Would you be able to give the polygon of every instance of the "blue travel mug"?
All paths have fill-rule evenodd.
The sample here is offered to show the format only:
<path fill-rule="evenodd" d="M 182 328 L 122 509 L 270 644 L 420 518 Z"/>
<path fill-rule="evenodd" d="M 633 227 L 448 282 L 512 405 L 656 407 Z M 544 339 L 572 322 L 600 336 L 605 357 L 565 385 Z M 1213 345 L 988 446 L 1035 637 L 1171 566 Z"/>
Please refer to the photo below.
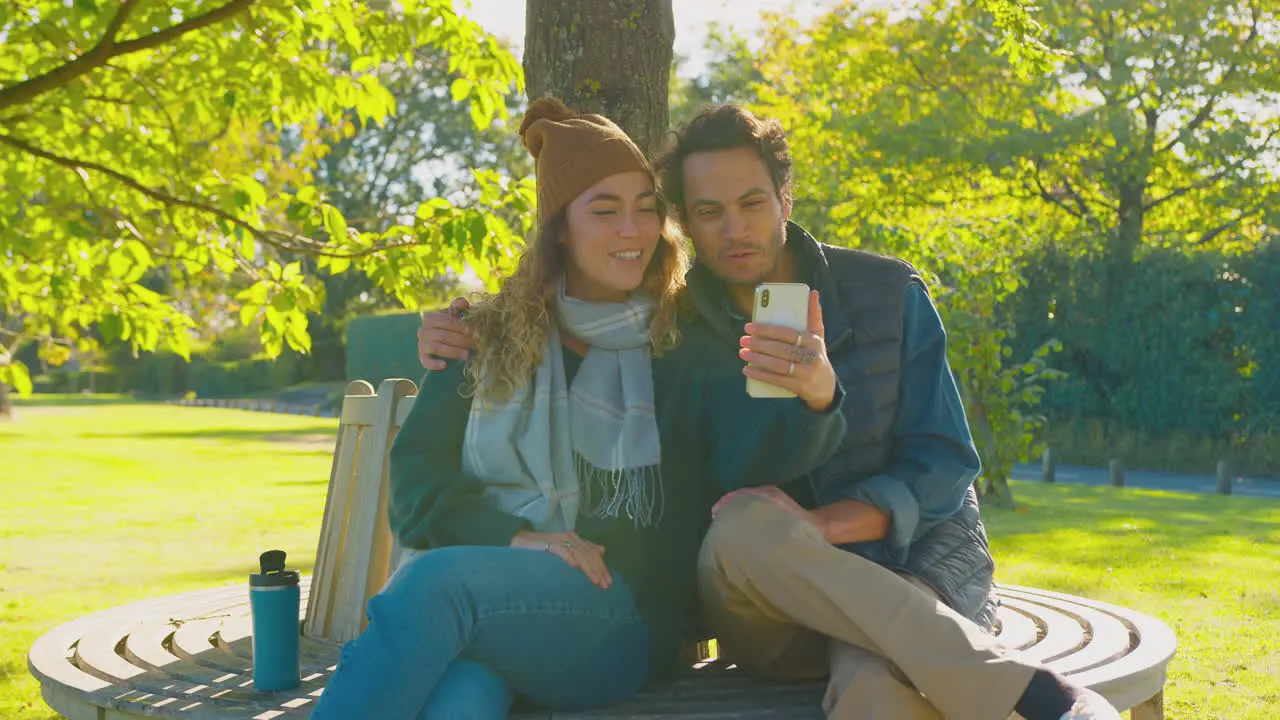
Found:
<path fill-rule="evenodd" d="M 262 553 L 260 557 L 260 573 L 250 575 L 250 605 L 252 617 L 252 638 L 253 680 L 255 689 L 262 691 L 286 690 L 296 687 L 300 681 L 299 641 L 300 635 L 299 617 L 300 605 L 299 574 L 295 571 L 285 570 L 285 551 L 273 550 Z"/>

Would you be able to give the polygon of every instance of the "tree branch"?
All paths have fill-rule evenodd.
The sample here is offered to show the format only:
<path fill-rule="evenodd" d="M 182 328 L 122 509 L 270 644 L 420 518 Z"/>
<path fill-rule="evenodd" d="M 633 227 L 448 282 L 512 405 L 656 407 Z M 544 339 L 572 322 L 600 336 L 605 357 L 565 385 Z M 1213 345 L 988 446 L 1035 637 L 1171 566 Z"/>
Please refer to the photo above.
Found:
<path fill-rule="evenodd" d="M 1251 214 L 1242 213 L 1238 216 L 1202 234 L 1200 238 L 1192 244 L 1200 246 L 1206 245 L 1222 233 L 1239 224 Z"/>
<path fill-rule="evenodd" d="M 139 0 L 123 0 L 115 15 L 110 22 L 98 44 L 110 46 L 115 44 L 116 37 L 124 24 L 136 8 Z"/>
<path fill-rule="evenodd" d="M 223 6 L 160 31 L 125 42 L 115 42 L 115 36 L 135 5 L 137 0 L 125 0 L 100 42 L 87 52 L 47 72 L 17 84 L 0 89 L 0 110 L 28 102 L 45 93 L 56 89 L 100 67 L 113 58 L 153 48 L 172 41 L 184 35 L 224 20 L 249 7 L 256 0 L 232 0 Z"/>
<path fill-rule="evenodd" d="M 1164 153 L 1171 149 L 1202 126 L 1212 115 L 1224 92 L 1222 88 L 1232 79 L 1239 69 L 1240 64 L 1237 58 L 1230 66 L 1220 79 L 1218 85 L 1219 91 L 1211 95 L 1188 123 L 1178 130 L 1170 140 L 1160 148 L 1159 152 Z M 1259 21 L 1256 11 L 1251 11 L 1252 18 L 1249 33 L 1241 42 L 1239 47 L 1240 51 L 1253 42 L 1257 35 Z"/>
<path fill-rule="evenodd" d="M 1037 192 L 1036 192 L 1041 198 L 1050 202 L 1078 219 L 1084 219 L 1081 213 L 1070 207 L 1066 204 L 1056 195 L 1045 188 L 1040 178 L 1039 169 L 1037 166 L 1036 171 L 1032 176 Z"/>
<path fill-rule="evenodd" d="M 1217 172 L 1200 182 L 1191 184 L 1172 191 L 1148 203 L 1144 204 L 1143 211 L 1149 211 L 1168 201 L 1175 199 L 1195 190 L 1204 189 L 1211 186 L 1237 168 L 1233 164 Z"/>
<path fill-rule="evenodd" d="M 10 136 L 0 134 L 0 142 L 61 166 L 74 170 L 91 170 L 108 176 L 144 195 L 163 204 L 185 207 L 211 215 L 243 229 L 262 242 L 285 251 L 344 258 L 358 258 L 385 251 L 419 244 L 416 239 L 387 243 L 349 252 L 334 252 L 325 244 L 307 237 L 281 231 L 260 228 L 230 213 L 203 202 L 174 196 L 147 186 L 135 179 L 101 164 L 64 157 L 28 144 Z"/>

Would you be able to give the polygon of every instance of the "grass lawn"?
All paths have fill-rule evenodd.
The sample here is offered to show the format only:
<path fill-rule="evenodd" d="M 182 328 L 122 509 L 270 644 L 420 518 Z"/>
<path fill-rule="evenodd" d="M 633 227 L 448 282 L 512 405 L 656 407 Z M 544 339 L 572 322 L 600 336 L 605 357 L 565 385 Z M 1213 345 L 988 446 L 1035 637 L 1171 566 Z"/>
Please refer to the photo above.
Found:
<path fill-rule="evenodd" d="M 17 422 L 0 424 L 0 628 L 0 718 L 42 719 L 58 717 L 41 700 L 38 685 L 27 670 L 26 652 L 37 637 L 55 625 L 89 612 L 159 595 L 247 581 L 260 551 L 277 547 L 287 550 L 291 565 L 310 573 L 319 534 L 337 420 L 218 409 L 139 404 L 74 396 L 21 405 Z"/>
<path fill-rule="evenodd" d="M 40 633 L 84 613 L 157 595 L 244 581 L 261 550 L 278 546 L 290 551 L 291 565 L 310 572 L 317 541 L 336 421 L 215 409 L 136 404 L 119 400 L 74 397 L 43 399 L 19 407 L 19 421 L 0 425 L 0 706 L 0 718 L 52 719 L 26 666 L 25 652 Z M 1164 619 L 1178 634 L 1180 645 L 1165 696 L 1170 720 L 1258 720 L 1274 718 L 1280 691 L 1280 501 L 1019 483 L 1013 489 L 1023 507 L 1019 512 L 988 511 L 987 521 L 1003 581 L 1074 593 L 1132 607 Z"/>

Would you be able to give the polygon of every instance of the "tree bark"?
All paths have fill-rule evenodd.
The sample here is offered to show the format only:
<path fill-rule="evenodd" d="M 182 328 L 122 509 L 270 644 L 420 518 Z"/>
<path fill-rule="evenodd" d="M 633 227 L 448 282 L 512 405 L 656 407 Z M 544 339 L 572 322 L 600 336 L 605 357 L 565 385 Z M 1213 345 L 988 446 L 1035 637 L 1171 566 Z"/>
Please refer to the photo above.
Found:
<path fill-rule="evenodd" d="M 982 476 L 979 480 L 978 494 L 981 502 L 998 507 L 1011 510 L 1017 507 L 1015 499 L 1006 477 Z"/>
<path fill-rule="evenodd" d="M 528 96 L 531 101 L 550 94 L 577 111 L 602 114 L 618 124 L 643 149 L 651 153 L 659 148 L 668 127 L 668 93 L 674 41 L 674 24 L 671 0 L 526 0 L 526 29 L 523 65 Z"/>
<path fill-rule="evenodd" d="M 0 420 L 7 420 L 13 418 L 13 408 L 8 389 L 4 382 L 0 382 Z"/>

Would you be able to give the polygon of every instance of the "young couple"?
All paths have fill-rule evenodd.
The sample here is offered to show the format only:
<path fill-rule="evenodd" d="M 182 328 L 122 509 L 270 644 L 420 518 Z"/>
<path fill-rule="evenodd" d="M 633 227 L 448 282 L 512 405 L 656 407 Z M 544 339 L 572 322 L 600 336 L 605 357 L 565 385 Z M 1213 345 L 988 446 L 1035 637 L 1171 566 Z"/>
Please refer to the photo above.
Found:
<path fill-rule="evenodd" d="M 427 377 L 391 452 L 390 525 L 410 554 L 367 608 L 369 628 L 347 646 L 311 717 L 317 720 L 372 718 L 391 720 L 505 719 L 515 701 L 560 711 L 617 703 L 679 668 L 680 650 L 695 639 L 701 612 L 727 656 L 754 673 L 788 679 L 829 677 L 824 710 L 832 718 L 1004 720 L 1015 712 L 1028 720 L 1119 720 L 1102 697 L 997 646 L 987 631 L 994 617 L 992 566 L 971 485 L 980 467 L 946 358 L 944 330 L 924 287 L 910 266 L 893 259 L 822 245 L 789 220 L 792 164 L 782 129 L 736 106 L 708 107 L 680 130 L 659 165 L 663 187 L 641 151 L 610 121 L 543 98 L 530 106 L 519 132 L 537 164 L 538 233 L 501 291 L 468 309 L 463 301 L 425 317 L 418 339 Z M 754 286 L 766 282 L 804 282 L 813 288 L 805 331 L 748 322 Z M 751 399 L 745 391 L 748 376 L 790 389 L 797 400 Z M 695 267 L 667 221 L 664 197 L 698 253 Z"/>

